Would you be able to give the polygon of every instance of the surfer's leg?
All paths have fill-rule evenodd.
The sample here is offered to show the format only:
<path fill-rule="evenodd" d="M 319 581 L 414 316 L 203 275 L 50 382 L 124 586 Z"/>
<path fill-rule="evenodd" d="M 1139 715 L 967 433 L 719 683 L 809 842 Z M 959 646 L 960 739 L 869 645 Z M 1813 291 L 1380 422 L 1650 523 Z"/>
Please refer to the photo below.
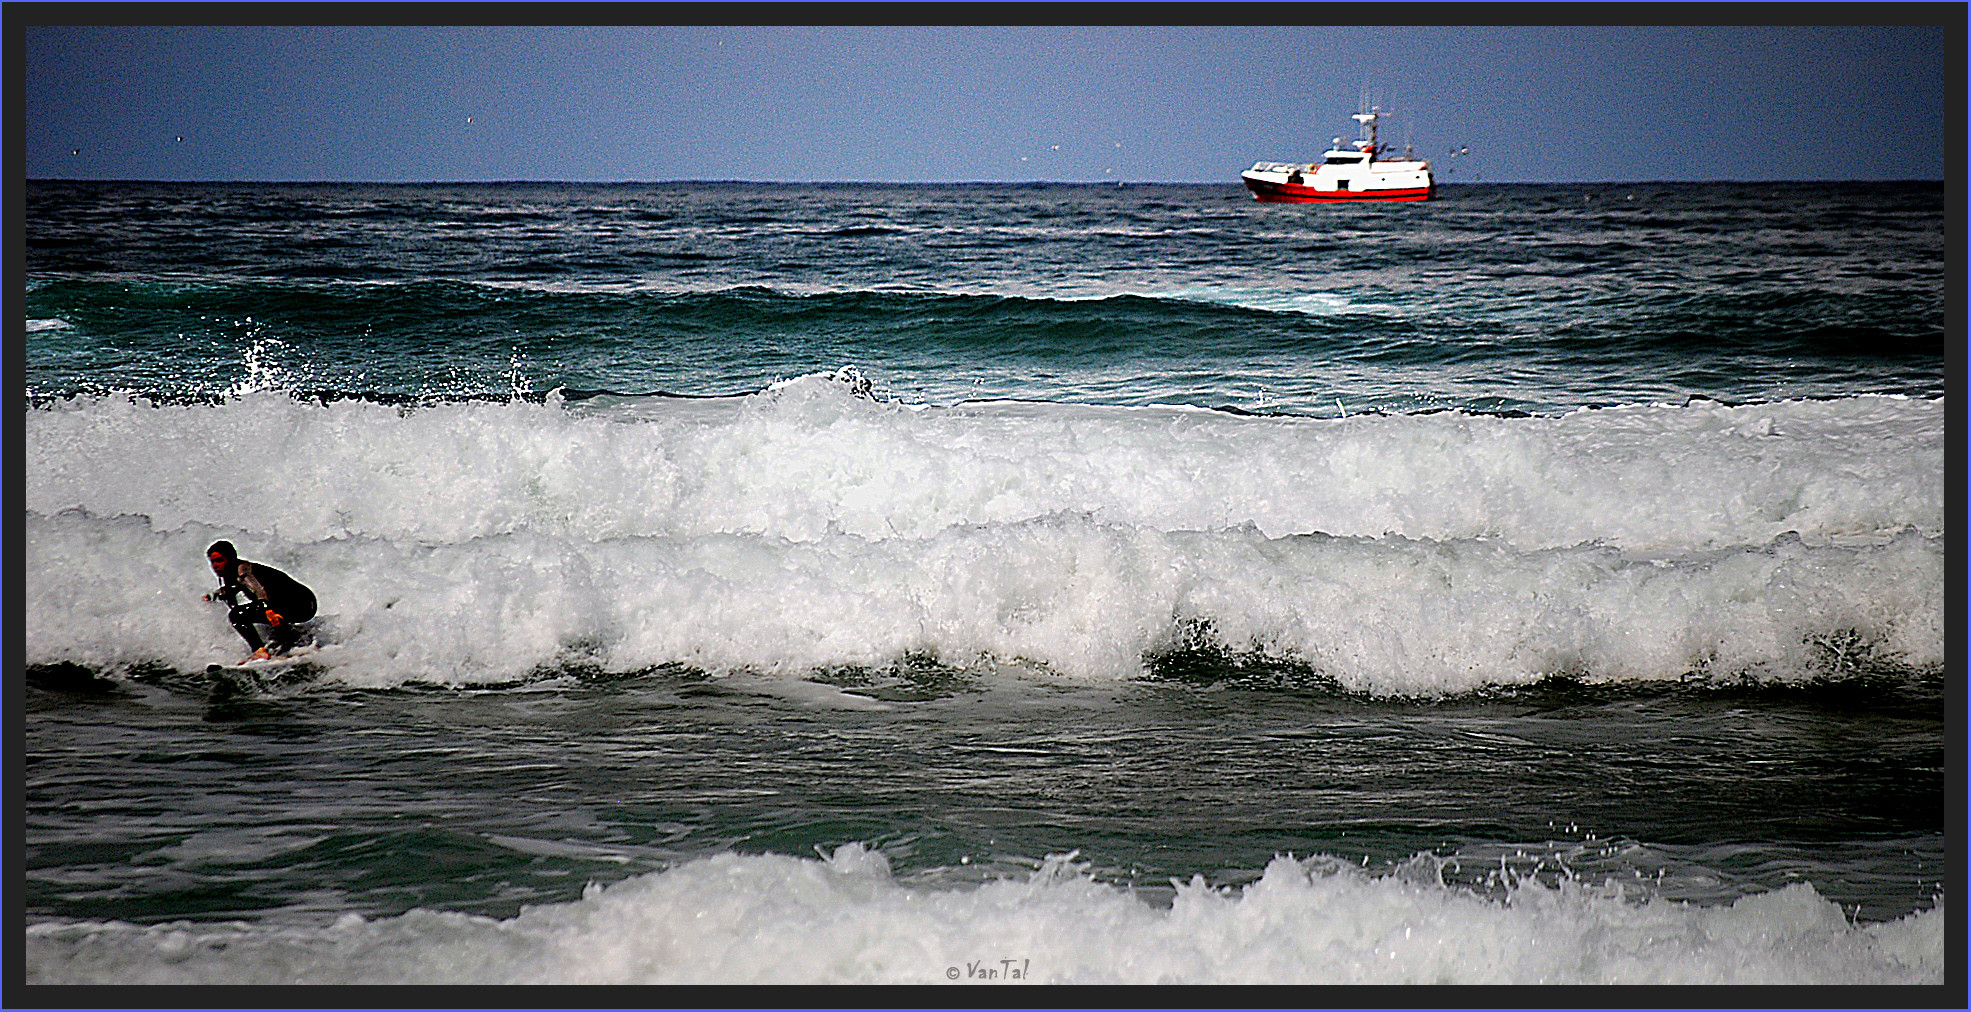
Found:
<path fill-rule="evenodd" d="M 269 639 L 276 654 L 287 654 L 304 637 L 304 625 L 316 616 L 317 603 L 312 594 L 305 594 L 298 599 L 283 602 L 281 606 L 263 608 L 263 623 L 267 611 L 277 612 L 283 620 L 277 625 L 270 623 Z"/>
<path fill-rule="evenodd" d="M 264 621 L 264 605 L 256 601 L 251 601 L 234 606 L 229 613 L 229 620 L 233 627 L 256 652 L 264 648 L 264 644 L 256 628 L 256 622 Z"/>

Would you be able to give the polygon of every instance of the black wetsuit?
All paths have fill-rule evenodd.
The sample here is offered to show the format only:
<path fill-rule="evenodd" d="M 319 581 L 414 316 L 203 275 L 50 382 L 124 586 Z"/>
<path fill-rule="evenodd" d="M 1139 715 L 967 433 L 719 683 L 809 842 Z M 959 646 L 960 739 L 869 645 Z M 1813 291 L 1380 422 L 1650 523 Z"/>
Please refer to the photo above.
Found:
<path fill-rule="evenodd" d="M 283 572 L 266 565 L 236 559 L 231 574 L 213 598 L 232 604 L 228 620 L 252 648 L 257 651 L 264 645 L 255 625 L 269 625 L 273 653 L 286 653 L 301 636 L 299 625 L 315 616 L 318 602 L 311 590 Z M 267 614 L 269 610 L 281 616 L 279 625 L 270 623 Z M 234 598 L 244 594 L 248 600 L 234 604 Z"/>

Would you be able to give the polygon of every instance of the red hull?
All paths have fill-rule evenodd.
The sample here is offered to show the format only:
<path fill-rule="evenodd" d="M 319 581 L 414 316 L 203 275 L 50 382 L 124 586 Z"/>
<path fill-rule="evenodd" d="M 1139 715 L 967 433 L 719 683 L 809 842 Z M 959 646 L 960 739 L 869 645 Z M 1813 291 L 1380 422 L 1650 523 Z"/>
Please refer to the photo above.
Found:
<path fill-rule="evenodd" d="M 1311 203 L 1338 203 L 1404 201 L 1422 201 L 1431 198 L 1433 187 L 1425 187 L 1402 189 L 1316 191 L 1312 187 L 1290 184 L 1276 184 L 1247 178 L 1243 181 L 1252 192 L 1255 199 L 1262 202 Z"/>

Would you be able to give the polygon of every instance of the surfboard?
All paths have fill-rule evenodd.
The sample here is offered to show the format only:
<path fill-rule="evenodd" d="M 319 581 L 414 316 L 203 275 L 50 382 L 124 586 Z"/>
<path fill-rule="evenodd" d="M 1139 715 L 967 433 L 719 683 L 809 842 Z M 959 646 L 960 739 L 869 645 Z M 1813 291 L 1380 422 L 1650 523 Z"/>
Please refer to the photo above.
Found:
<path fill-rule="evenodd" d="M 280 684 L 311 678 L 322 670 L 322 649 L 311 646 L 302 646 L 282 656 L 248 660 L 234 664 L 209 664 L 205 672 L 216 688 L 238 691 L 258 691 Z"/>

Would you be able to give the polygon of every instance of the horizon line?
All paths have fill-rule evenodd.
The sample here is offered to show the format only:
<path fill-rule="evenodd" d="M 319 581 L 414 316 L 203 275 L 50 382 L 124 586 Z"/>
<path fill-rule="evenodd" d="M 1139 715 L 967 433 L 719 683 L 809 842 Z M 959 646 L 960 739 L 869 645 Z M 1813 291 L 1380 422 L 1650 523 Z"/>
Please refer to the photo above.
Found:
<path fill-rule="evenodd" d="M 398 180 L 293 178 L 289 179 L 227 178 L 191 179 L 180 178 L 29 176 L 23 181 L 30 184 L 63 183 L 155 185 L 338 185 L 361 186 L 508 186 L 518 185 L 617 186 L 713 185 L 718 186 L 887 186 L 910 187 L 1060 186 L 1125 188 L 1131 186 L 1223 186 L 1244 189 L 1240 180 L 887 180 L 818 179 L 804 180 L 683 178 L 675 179 L 560 179 L 542 178 Z M 1733 177 L 1700 179 L 1518 180 L 1438 180 L 1435 186 L 1508 185 L 1545 186 L 1591 185 L 1826 184 L 1945 184 L 1948 179 L 1927 177 L 1786 179 Z"/>

